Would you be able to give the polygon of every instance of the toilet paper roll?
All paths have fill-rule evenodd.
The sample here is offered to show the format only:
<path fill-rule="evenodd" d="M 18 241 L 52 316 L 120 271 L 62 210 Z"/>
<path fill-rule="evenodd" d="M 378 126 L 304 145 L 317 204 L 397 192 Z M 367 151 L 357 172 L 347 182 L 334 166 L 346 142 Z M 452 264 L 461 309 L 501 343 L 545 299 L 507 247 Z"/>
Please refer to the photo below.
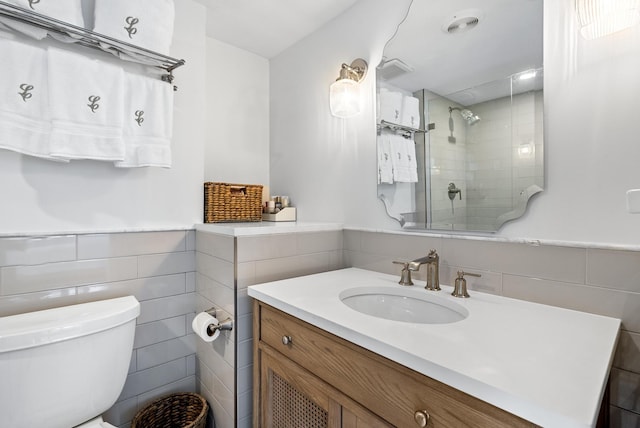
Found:
<path fill-rule="evenodd" d="M 205 312 L 202 312 L 197 314 L 192 323 L 192 329 L 200 338 L 206 342 L 211 342 L 217 339 L 220 334 L 220 330 L 216 330 L 211 336 L 210 333 L 209 326 L 212 325 L 216 326 L 220 323 L 216 318 Z"/>

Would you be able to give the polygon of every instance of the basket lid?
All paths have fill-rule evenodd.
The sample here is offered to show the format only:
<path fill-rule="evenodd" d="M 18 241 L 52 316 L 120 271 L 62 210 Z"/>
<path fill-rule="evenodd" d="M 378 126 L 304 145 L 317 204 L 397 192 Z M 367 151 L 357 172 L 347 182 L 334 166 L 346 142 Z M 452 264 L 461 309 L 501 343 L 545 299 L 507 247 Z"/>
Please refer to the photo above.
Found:
<path fill-rule="evenodd" d="M 10 316 L 0 318 L 0 352 L 5 352 L 39 346 L 92 334 L 115 327 L 137 318 L 140 312 L 140 304 L 132 295 L 118 298 L 74 305 Z"/>

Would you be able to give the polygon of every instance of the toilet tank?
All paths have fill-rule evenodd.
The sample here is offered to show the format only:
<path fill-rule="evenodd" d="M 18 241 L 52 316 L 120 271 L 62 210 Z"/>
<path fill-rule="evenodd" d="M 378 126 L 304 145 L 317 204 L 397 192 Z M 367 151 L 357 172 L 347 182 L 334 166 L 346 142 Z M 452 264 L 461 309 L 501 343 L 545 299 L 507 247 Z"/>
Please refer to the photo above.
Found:
<path fill-rule="evenodd" d="M 70 428 L 102 414 L 112 406 L 120 395 L 126 379 L 131 359 L 136 320 L 140 310 L 139 302 L 132 296 L 123 297 L 45 310 L 0 318 L 0 426 L 15 428 L 27 427 Z"/>

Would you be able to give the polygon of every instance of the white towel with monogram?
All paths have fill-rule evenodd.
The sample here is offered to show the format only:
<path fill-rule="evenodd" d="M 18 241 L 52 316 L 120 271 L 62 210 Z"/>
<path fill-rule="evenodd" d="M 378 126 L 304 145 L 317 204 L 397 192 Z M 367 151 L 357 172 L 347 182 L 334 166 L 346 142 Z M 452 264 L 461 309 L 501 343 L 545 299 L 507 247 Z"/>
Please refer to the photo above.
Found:
<path fill-rule="evenodd" d="M 0 38 L 0 57 L 5 58 L 10 66 L 4 68 L 3 76 L 0 80 L 0 148 L 11 150 L 20 153 L 38 157 L 49 158 L 49 137 L 51 129 L 48 96 L 47 63 L 47 52 L 43 48 L 18 41 Z"/>
<path fill-rule="evenodd" d="M 385 88 L 380 88 L 378 117 L 379 121 L 384 121 L 396 124 L 401 124 L 402 102 L 403 97 L 402 93 L 395 91 L 391 91 Z"/>
<path fill-rule="evenodd" d="M 95 0 L 95 22 L 94 31 L 98 33 L 166 55 L 169 54 L 174 28 L 175 9 L 173 0 Z"/>
<path fill-rule="evenodd" d="M 39 14 L 43 15 L 80 27 L 84 27 L 84 22 L 81 5 L 81 0 L 4 0 L 9 3 Z M 7 18 L 1 20 L 5 25 L 36 39 L 43 39 L 47 34 L 46 30 L 31 26 L 22 24 Z"/>
<path fill-rule="evenodd" d="M 125 77 L 125 92 L 127 96 L 125 101 L 123 138 L 125 149 L 125 155 L 124 160 L 115 162 L 116 167 L 136 167 L 153 166 L 171 168 L 171 144 L 173 116 L 173 85 L 156 78 L 129 73 Z"/>
<path fill-rule="evenodd" d="M 49 99 L 52 123 L 50 146 L 51 156 L 73 159 L 90 159 L 110 161 L 123 160 L 125 151 L 122 138 L 124 98 L 123 87 L 123 72 L 122 68 L 103 61 L 96 60 L 73 52 L 50 47 L 48 51 L 49 75 Z"/>
<path fill-rule="evenodd" d="M 390 136 L 390 142 L 392 157 L 394 180 L 396 182 L 406 182 L 408 183 L 417 182 L 417 174 L 415 166 L 415 148 L 414 141 L 406 138 L 400 135 L 395 134 Z"/>
<path fill-rule="evenodd" d="M 383 131 L 377 138 L 378 171 L 378 184 L 394 184 L 392 157 L 390 141 L 390 133 Z"/>
<path fill-rule="evenodd" d="M 402 103 L 402 117 L 401 124 L 410 128 L 419 129 L 420 125 L 419 99 L 415 97 L 409 96 L 404 96 Z"/>

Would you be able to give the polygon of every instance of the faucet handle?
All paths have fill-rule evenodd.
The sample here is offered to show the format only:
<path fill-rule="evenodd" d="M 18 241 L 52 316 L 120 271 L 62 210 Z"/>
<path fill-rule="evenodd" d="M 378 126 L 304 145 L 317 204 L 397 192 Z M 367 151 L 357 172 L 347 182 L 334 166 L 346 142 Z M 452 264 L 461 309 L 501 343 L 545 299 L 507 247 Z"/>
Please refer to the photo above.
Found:
<path fill-rule="evenodd" d="M 403 266 L 401 273 L 401 277 L 399 283 L 401 285 L 409 286 L 414 285 L 411 278 L 411 272 L 409 268 L 409 266 L 410 262 L 406 262 L 395 261 L 391 262 L 394 264 L 398 264 Z"/>
<path fill-rule="evenodd" d="M 482 276 L 480 274 L 470 273 L 461 270 L 457 272 L 457 277 L 455 280 L 454 289 L 451 294 L 455 297 L 462 298 L 466 298 L 470 297 L 467 291 L 467 285 L 466 280 L 464 277 L 465 275 L 469 276 L 480 277 Z"/>

